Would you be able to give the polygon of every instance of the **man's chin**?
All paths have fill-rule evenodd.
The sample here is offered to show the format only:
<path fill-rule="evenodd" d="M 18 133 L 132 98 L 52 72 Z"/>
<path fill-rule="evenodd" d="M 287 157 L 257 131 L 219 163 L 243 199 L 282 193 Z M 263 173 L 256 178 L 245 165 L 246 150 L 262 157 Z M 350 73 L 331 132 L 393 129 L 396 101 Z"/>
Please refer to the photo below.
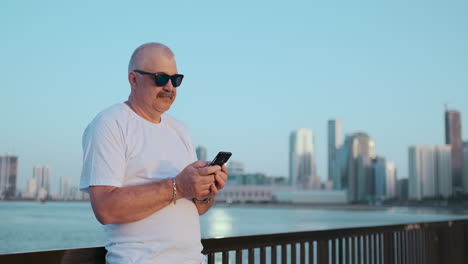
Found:
<path fill-rule="evenodd" d="M 163 113 L 169 110 L 172 104 L 171 102 L 171 104 L 163 105 L 155 106 L 154 109 L 158 112 Z"/>

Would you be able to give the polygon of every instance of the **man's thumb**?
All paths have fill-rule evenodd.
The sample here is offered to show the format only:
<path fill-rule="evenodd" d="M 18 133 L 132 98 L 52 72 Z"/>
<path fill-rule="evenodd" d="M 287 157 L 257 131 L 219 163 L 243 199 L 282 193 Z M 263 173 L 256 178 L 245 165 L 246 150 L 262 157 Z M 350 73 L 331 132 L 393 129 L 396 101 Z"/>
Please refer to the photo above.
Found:
<path fill-rule="evenodd" d="M 203 168 L 209 165 L 211 163 L 208 161 L 197 161 L 193 163 L 192 162 L 192 166 L 195 168 Z"/>

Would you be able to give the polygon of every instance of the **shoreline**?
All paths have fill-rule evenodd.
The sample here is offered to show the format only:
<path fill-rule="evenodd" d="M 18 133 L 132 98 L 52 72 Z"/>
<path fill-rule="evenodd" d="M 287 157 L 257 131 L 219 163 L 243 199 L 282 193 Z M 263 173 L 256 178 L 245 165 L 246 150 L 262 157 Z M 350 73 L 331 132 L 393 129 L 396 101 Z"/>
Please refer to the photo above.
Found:
<path fill-rule="evenodd" d="M 255 207 L 270 208 L 291 208 L 310 209 L 327 210 L 360 211 L 384 211 L 397 208 L 405 208 L 426 210 L 435 211 L 435 212 L 439 211 L 451 213 L 456 214 L 468 214 L 468 207 L 462 204 L 458 205 L 431 205 L 425 204 L 421 205 L 417 204 L 386 204 L 378 205 L 356 204 L 325 204 L 309 203 L 311 204 L 303 203 L 299 204 L 285 203 L 231 203 L 217 202 L 214 207 L 250 207 L 257 208 Z"/>

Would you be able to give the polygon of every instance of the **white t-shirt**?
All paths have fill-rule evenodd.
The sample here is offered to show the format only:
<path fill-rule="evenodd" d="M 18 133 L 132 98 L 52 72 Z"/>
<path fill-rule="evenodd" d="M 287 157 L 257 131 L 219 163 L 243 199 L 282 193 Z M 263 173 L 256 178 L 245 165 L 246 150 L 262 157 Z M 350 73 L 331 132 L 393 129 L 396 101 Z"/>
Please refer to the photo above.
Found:
<path fill-rule="evenodd" d="M 80 188 L 84 191 L 88 191 L 90 186 L 111 186 L 120 187 L 144 184 L 174 177 L 189 164 L 197 160 L 189 131 L 182 123 L 165 114 L 162 115 L 160 123 L 154 124 L 140 117 L 124 103 L 119 103 L 99 113 L 86 129 L 83 135 L 83 150 L 84 154 Z M 106 263 L 201 263 L 204 259 L 202 252 L 199 217 L 196 207 L 189 199 L 178 199 L 176 205 L 172 203 L 148 217 L 138 221 L 129 223 L 104 225 L 107 239 L 106 248 L 108 252 L 106 259 Z"/>

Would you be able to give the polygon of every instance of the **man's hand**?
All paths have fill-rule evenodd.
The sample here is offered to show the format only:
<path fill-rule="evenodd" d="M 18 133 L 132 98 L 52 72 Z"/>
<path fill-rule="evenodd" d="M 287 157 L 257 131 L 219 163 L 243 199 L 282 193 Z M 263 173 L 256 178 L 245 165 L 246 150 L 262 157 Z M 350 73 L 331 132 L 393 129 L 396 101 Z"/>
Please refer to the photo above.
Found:
<path fill-rule="evenodd" d="M 219 171 L 215 172 L 214 177 L 215 182 L 210 187 L 210 191 L 207 195 L 199 196 L 195 196 L 195 198 L 199 200 L 203 200 L 207 198 L 214 198 L 214 196 L 218 194 L 219 190 L 223 189 L 227 180 L 228 176 L 228 170 L 227 168 L 224 164 Z"/>
<path fill-rule="evenodd" d="M 183 169 L 180 174 L 176 176 L 177 192 L 179 195 L 179 197 L 187 198 L 200 197 L 210 194 L 211 190 L 211 186 L 215 186 L 215 180 L 218 174 L 223 174 L 221 166 L 208 166 L 210 162 L 196 161 Z M 223 185 L 224 187 L 224 180 Z"/>
<path fill-rule="evenodd" d="M 227 180 L 228 174 L 228 170 L 226 165 L 223 165 L 220 170 L 215 173 L 215 184 L 211 186 L 211 192 L 216 196 L 219 191 L 219 190 L 223 189 Z"/>

